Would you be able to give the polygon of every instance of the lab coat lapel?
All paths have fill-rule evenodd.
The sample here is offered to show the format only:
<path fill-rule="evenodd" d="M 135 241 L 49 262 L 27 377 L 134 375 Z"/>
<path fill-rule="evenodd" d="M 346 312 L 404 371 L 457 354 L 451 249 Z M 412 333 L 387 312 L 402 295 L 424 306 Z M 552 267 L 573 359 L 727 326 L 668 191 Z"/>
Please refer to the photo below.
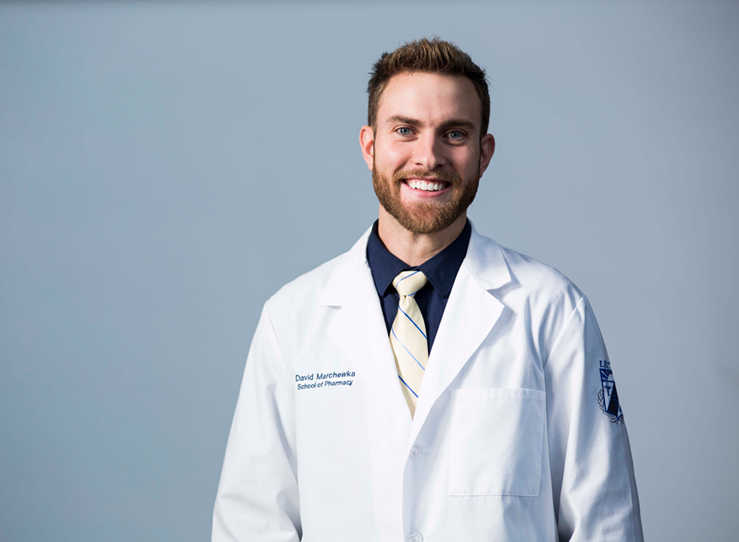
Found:
<path fill-rule="evenodd" d="M 321 298 L 322 305 L 339 307 L 338 313 L 328 327 L 327 333 L 356 368 L 357 374 L 365 383 L 365 397 L 372 419 L 385 425 L 386 430 L 399 431 L 406 435 L 410 430 L 411 418 L 399 385 L 394 359 L 386 330 L 378 296 L 366 257 L 368 230 L 337 266 Z"/>
<path fill-rule="evenodd" d="M 409 446 L 413 443 L 437 399 L 452 382 L 463 367 L 490 333 L 505 307 L 491 292 L 510 282 L 510 275 L 500 247 L 493 240 L 478 235 L 473 225 L 468 252 L 455 280 L 428 362 L 411 431 Z"/>

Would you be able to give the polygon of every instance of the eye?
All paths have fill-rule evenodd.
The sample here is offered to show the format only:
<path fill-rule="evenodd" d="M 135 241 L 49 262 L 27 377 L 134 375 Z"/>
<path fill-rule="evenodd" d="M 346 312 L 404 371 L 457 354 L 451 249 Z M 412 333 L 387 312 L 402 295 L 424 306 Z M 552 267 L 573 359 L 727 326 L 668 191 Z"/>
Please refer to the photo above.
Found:
<path fill-rule="evenodd" d="M 396 132 L 403 136 L 407 136 L 412 135 L 412 130 L 408 127 L 401 127 L 396 129 Z"/>
<path fill-rule="evenodd" d="M 453 140 L 460 140 L 464 138 L 465 137 L 465 133 L 459 130 L 454 130 L 448 133 L 448 137 Z"/>

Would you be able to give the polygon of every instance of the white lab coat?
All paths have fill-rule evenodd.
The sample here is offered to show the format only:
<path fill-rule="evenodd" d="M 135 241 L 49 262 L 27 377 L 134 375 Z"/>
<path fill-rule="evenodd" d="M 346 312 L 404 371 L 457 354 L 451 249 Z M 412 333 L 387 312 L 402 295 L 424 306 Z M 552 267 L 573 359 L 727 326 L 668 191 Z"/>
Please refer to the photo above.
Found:
<path fill-rule="evenodd" d="M 640 513 L 628 437 L 622 419 L 607 415 L 602 407 L 604 385 L 600 369 L 609 357 L 586 297 L 558 271 L 503 247 L 473 230 L 467 255 L 457 275 L 428 362 L 414 420 L 403 397 L 378 298 L 366 257 L 367 232 L 349 252 L 286 285 L 265 304 L 249 354 L 229 438 L 214 512 L 213 541 L 270 542 L 421 541 L 643 541 Z"/>

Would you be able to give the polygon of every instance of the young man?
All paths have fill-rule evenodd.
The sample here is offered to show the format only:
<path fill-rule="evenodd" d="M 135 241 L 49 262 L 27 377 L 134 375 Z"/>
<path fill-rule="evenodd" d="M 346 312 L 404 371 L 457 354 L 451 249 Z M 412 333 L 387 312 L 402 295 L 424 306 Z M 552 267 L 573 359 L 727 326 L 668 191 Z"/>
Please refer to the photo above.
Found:
<path fill-rule="evenodd" d="M 489 98 L 484 72 L 454 45 L 435 39 L 409 43 L 377 61 L 369 86 L 369 124 L 361 129 L 360 142 L 380 202 L 379 219 L 347 253 L 288 284 L 266 303 L 252 344 L 228 444 L 214 514 L 213 541 L 453 541 L 457 540 L 542 541 L 643 540 L 630 448 L 609 361 L 598 327 L 585 295 L 557 271 L 478 235 L 465 215 L 494 151 L 494 137 L 487 133 Z"/>

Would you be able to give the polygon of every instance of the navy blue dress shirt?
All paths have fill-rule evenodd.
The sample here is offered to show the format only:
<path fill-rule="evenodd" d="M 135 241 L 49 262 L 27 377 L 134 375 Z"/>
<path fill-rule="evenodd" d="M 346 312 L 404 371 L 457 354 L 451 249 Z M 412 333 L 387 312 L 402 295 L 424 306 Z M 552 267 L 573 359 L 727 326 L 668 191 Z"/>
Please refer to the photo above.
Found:
<path fill-rule="evenodd" d="M 461 234 L 446 248 L 419 266 L 410 266 L 389 252 L 380 239 L 378 233 L 378 224 L 376 220 L 370 234 L 367 247 L 367 258 L 380 300 L 388 335 L 398 310 L 399 295 L 392 285 L 393 279 L 403 270 L 421 270 L 428 279 L 428 283 L 414 296 L 424 318 L 430 352 L 457 273 L 466 255 L 471 235 L 471 226 L 467 221 Z"/>

